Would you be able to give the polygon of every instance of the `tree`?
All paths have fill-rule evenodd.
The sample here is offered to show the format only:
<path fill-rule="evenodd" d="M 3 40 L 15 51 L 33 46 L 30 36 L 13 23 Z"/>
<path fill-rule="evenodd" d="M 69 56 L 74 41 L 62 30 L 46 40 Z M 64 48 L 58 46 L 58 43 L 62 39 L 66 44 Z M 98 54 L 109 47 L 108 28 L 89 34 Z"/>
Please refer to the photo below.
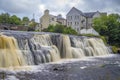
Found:
<path fill-rule="evenodd" d="M 27 26 L 29 22 L 29 18 L 27 17 L 23 17 L 22 20 L 22 24 L 26 26 L 26 24 Z"/>
<path fill-rule="evenodd" d="M 119 46 L 120 46 L 120 23 L 119 18 L 120 20 L 120 15 L 116 14 L 111 14 L 107 16 L 102 16 L 99 18 L 95 18 L 93 21 L 93 28 L 101 34 L 99 35 L 106 36 L 107 36 L 108 40 L 108 43 L 112 45 Z"/>
<path fill-rule="evenodd" d="M 99 18 L 95 18 L 93 21 L 93 28 L 102 35 L 104 32 L 104 35 L 107 35 L 107 30 L 108 26 L 106 25 L 108 18 L 107 20 L 107 16 L 102 16 Z"/>
<path fill-rule="evenodd" d="M 108 28 L 108 32 L 109 40 L 110 44 L 113 44 L 117 46 L 120 46 L 120 44 L 119 41 L 120 43 L 119 36 L 120 32 L 119 34 L 120 31 L 119 26 L 120 28 L 120 22 L 118 20 L 119 17 L 118 14 L 110 14 L 108 17 L 108 23 L 107 24 Z"/>
<path fill-rule="evenodd" d="M 36 22 L 30 22 L 29 24 L 28 31 L 34 31 L 37 24 Z"/>
<path fill-rule="evenodd" d="M 11 24 L 20 25 L 21 23 L 21 19 L 15 15 L 14 15 L 10 17 L 10 22 Z"/>
<path fill-rule="evenodd" d="M 29 18 L 27 17 L 23 17 L 22 21 L 28 22 L 29 20 Z"/>
<path fill-rule="evenodd" d="M 7 13 L 2 13 L 0 16 L 0 23 L 6 24 L 4 23 L 10 23 L 10 15 Z"/>

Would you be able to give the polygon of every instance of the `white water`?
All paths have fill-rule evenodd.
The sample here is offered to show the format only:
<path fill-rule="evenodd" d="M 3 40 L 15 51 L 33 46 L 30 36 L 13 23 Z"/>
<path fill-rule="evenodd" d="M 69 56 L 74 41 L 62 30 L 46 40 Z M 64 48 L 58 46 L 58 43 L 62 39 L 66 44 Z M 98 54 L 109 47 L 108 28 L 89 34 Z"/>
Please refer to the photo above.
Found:
<path fill-rule="evenodd" d="M 10 40 L 14 39 L 15 43 L 14 41 L 13 45 L 14 43 L 19 46 L 14 46 L 18 48 L 15 48 L 22 53 L 21 54 L 20 59 L 24 59 L 25 63 L 24 65 L 37 65 L 43 63 L 50 62 L 54 62 L 60 60 L 62 58 L 80 58 L 88 56 L 96 56 L 109 54 L 109 52 L 107 48 L 104 44 L 102 40 L 98 38 L 83 37 L 79 36 L 72 36 L 60 34 L 52 34 L 44 33 L 46 34 L 34 33 L 30 33 L 24 32 L 26 33 L 14 32 L 4 32 L 3 35 L 12 36 L 14 37 Z M 11 55 L 12 54 L 8 52 L 4 53 L 1 53 L 0 51 L 1 58 L 2 57 L 3 57 L 3 61 L 10 57 L 8 56 L 2 56 L 1 54 L 7 54 Z M 7 67 L 14 66 L 9 63 L 5 63 L 10 65 L 7 66 Z M 17 56 L 20 55 L 19 52 L 16 52 L 16 54 Z M 8 40 L 7 39 L 5 44 L 6 44 L 10 41 Z M 2 50 L 6 50 L 5 46 Z M 0 65 L 0 67 L 5 67 L 2 65 Z M 2 41 L 0 45 L 4 45 L 2 43 Z M 16 57 L 16 56 L 13 56 L 13 58 Z M 12 50 L 11 48 L 8 50 Z"/>

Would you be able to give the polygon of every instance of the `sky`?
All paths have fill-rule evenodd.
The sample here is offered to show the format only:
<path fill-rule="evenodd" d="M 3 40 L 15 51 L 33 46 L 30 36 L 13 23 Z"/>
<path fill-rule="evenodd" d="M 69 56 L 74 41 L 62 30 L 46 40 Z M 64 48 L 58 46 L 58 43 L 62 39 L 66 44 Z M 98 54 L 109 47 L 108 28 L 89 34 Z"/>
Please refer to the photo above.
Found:
<path fill-rule="evenodd" d="M 48 9 L 49 11 L 50 9 L 50 14 L 56 15 L 61 14 L 62 14 L 65 19 L 65 17 L 66 15 L 72 7 L 76 7 L 77 8 L 83 12 L 92 12 L 94 11 L 107 12 L 108 14 L 113 13 L 118 13 L 119 15 L 120 11 L 120 0 L 0 0 L 0 14 L 6 12 L 12 15 L 16 15 L 22 18 L 22 17 L 26 16 L 30 18 L 31 20 L 33 17 L 33 13 L 35 18 L 35 19 L 38 23 L 39 22 L 39 18 L 44 14 L 44 10 Z"/>

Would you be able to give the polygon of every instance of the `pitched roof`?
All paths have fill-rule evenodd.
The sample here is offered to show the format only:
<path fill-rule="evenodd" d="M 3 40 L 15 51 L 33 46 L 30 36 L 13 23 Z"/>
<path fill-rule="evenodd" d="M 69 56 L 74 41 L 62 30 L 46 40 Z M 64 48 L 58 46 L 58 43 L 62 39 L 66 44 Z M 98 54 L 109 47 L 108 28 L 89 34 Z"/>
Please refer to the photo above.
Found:
<path fill-rule="evenodd" d="M 75 10 L 80 14 L 84 16 L 84 13 L 76 8 L 74 6 L 67 14 L 67 15 L 73 10 Z"/>
<path fill-rule="evenodd" d="M 96 12 L 87 12 L 89 13 L 84 13 L 85 16 L 90 18 L 93 17 Z"/>
<path fill-rule="evenodd" d="M 68 15 L 73 9 L 77 11 L 80 15 L 90 18 L 91 18 L 97 13 L 103 14 L 106 15 L 108 13 L 100 13 L 99 11 L 93 12 L 88 12 L 84 13 L 78 9 L 74 7 L 66 14 Z"/>

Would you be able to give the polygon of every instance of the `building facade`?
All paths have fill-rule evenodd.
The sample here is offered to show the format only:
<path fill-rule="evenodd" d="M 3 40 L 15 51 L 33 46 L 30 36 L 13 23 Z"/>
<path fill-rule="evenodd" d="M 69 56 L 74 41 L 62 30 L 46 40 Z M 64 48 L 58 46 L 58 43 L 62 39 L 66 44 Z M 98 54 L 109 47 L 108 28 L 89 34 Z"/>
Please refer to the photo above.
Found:
<path fill-rule="evenodd" d="M 49 10 L 45 10 L 44 13 L 44 14 L 40 19 L 40 26 L 41 30 L 48 28 L 49 25 L 54 25 L 59 24 L 66 25 L 66 19 L 65 19 L 60 15 L 56 16 L 49 14 Z"/>
<path fill-rule="evenodd" d="M 69 27 L 71 27 L 79 33 L 81 33 L 81 30 L 84 29 L 91 29 L 92 27 L 92 23 L 93 25 L 92 21 L 93 19 L 101 16 L 101 14 L 104 14 L 99 12 L 100 11 L 95 12 L 83 13 L 83 12 L 79 10 L 74 7 L 67 13 L 66 17 L 67 23 L 68 28 Z"/>

